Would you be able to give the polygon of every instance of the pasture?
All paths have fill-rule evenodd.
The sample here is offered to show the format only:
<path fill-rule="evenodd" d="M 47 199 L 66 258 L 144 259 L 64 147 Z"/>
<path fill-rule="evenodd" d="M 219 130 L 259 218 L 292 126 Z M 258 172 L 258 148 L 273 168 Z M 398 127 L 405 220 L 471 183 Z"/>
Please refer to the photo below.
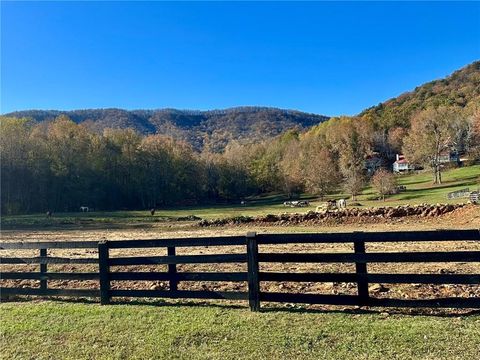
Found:
<path fill-rule="evenodd" d="M 2 216 L 1 221 L 2 229 L 30 228 L 47 228 L 110 227 L 110 228 L 151 226 L 164 225 L 166 229 L 193 222 L 187 218 L 191 215 L 204 219 L 231 217 L 246 215 L 250 216 L 263 215 L 271 213 L 276 214 L 286 212 L 290 213 L 312 211 L 323 202 L 310 196 L 302 196 L 302 198 L 310 200 L 310 206 L 298 208 L 292 207 L 284 207 L 283 202 L 288 199 L 283 194 L 271 194 L 246 200 L 246 205 L 241 205 L 238 200 L 229 204 L 199 206 L 158 208 L 154 216 L 151 216 L 149 210 L 139 211 L 131 211 L 56 213 L 52 218 L 46 218 L 45 214 L 38 214 Z M 431 174 L 427 172 L 405 175 L 397 175 L 398 184 L 406 186 L 406 191 L 387 197 L 385 202 L 377 200 L 374 190 L 370 187 L 365 188 L 357 201 L 360 207 L 394 206 L 406 204 L 437 203 L 454 203 L 465 202 L 466 199 L 447 200 L 447 193 L 465 188 L 475 189 L 479 188 L 480 165 L 466 167 L 448 170 L 443 173 L 444 182 L 440 185 L 432 185 Z M 345 194 L 337 193 L 327 198 L 348 198 Z"/>
<path fill-rule="evenodd" d="M 452 317 L 353 311 L 355 312 L 302 311 L 298 309 L 287 309 L 254 313 L 242 308 L 231 306 L 174 305 L 162 302 L 146 304 L 121 304 L 103 307 L 96 304 L 57 302 L 48 301 L 39 303 L 23 302 L 1 304 L 0 311 L 2 322 L 2 359 L 93 359 L 240 359 L 423 359 L 475 359 L 480 351 L 480 316 L 476 314 Z"/>
<path fill-rule="evenodd" d="M 0 359 L 145 359 L 149 358 L 168 359 L 342 359 L 474 359 L 480 350 L 480 314 L 477 310 L 458 313 L 447 310 L 440 312 L 382 309 L 367 310 L 327 306 L 287 305 L 265 306 L 261 312 L 251 312 L 245 304 L 227 304 L 216 301 L 161 300 L 123 301 L 116 300 L 113 304 L 104 306 L 86 301 L 50 301 L 39 299 L 17 300 L 0 303 L 1 333 Z M 276 290 L 328 291 L 325 287 L 292 288 L 288 285 L 276 284 Z M 414 291 L 426 295 L 423 287 Z M 448 292 L 448 285 L 440 290 Z"/>
<path fill-rule="evenodd" d="M 113 304 L 104 306 L 84 300 L 63 301 L 27 300 L 15 299 L 0 304 L 2 346 L 1 357 L 11 359 L 35 358 L 40 359 L 88 359 L 92 358 L 117 359 L 133 358 L 186 359 L 288 358 L 301 359 L 474 359 L 480 350 L 480 315 L 478 311 L 464 310 L 460 311 L 423 309 L 419 310 L 387 308 L 361 309 L 349 306 L 332 307 L 327 305 L 265 305 L 260 313 L 250 312 L 244 302 L 169 300 L 165 301 L 116 299 Z M 479 291 L 473 287 L 432 286 L 388 285 L 388 294 L 398 297 L 464 296 L 465 292 L 474 294 Z M 98 230 L 8 231 L 2 240 L 26 240 L 97 239 Z M 478 264 L 457 263 L 453 262 L 399 267 L 393 264 L 383 269 L 394 272 L 415 272 L 419 266 L 432 274 L 479 273 Z M 271 291 L 348 292 L 356 290 L 333 283 L 301 284 L 279 283 L 268 286 Z M 341 264 L 316 264 L 288 265 L 280 263 L 266 270 L 337 272 L 346 270 Z M 279 252 L 342 251 L 348 250 L 345 246 L 285 246 L 275 249 Z M 394 247 L 395 251 L 438 251 L 438 243 L 425 242 L 421 244 L 400 244 Z M 96 271 L 85 265 L 52 265 L 48 271 L 59 272 L 72 271 L 75 266 L 80 271 Z M 452 242 L 442 243 L 442 251 L 478 249 L 477 243 L 459 245 Z M 110 239 L 118 239 L 121 235 L 131 238 L 132 234 L 118 229 L 112 233 L 102 233 Z M 136 237 L 169 237 L 172 233 L 138 232 Z M 223 264 L 221 268 L 203 267 L 202 271 L 237 271 L 233 265 Z M 157 282 L 133 282 L 136 289 L 164 286 Z M 153 272 L 166 265 L 138 266 L 131 270 Z M 195 254 L 208 254 L 219 250 L 214 247 L 202 247 L 195 250 Z M 191 236 L 199 230 L 186 231 L 177 229 L 174 236 Z M 92 253 L 73 249 L 74 257 L 93 257 Z M 391 246 L 380 243 L 374 246 L 376 251 L 393 251 Z M 66 286 L 64 282 L 49 281 L 49 288 Z M 240 233 L 243 229 L 221 229 L 220 233 Z M 179 266 L 179 271 L 192 271 L 194 264 Z M 129 252 L 130 256 L 145 255 L 145 250 Z M 61 250 L 52 251 L 51 256 L 66 256 Z M 216 290 L 234 290 L 229 283 L 223 289 L 214 284 Z M 285 229 L 271 228 L 259 231 L 281 232 Z M 219 235 L 217 231 L 207 230 L 201 234 Z M 196 290 L 204 290 L 204 284 L 198 284 Z M 234 246 L 226 253 L 236 253 Z M 79 288 L 77 281 L 73 286 Z"/>
<path fill-rule="evenodd" d="M 353 308 L 286 304 L 266 307 L 259 313 L 251 313 L 245 304 L 179 300 L 159 301 L 146 300 L 142 302 L 118 300 L 112 305 L 103 306 L 83 300 L 75 301 L 16 300 L 0 303 L 2 347 L 1 358 L 74 359 L 103 358 L 108 359 L 135 358 L 222 359 L 247 358 L 344 359 L 464 359 L 475 358 L 480 351 L 480 316 L 478 312 L 422 311 L 387 309 L 370 310 Z M 189 215 L 208 219 L 232 216 L 311 211 L 320 202 L 312 201 L 309 208 L 291 208 L 282 206 L 286 197 L 276 194 L 248 200 L 246 207 L 239 204 L 159 209 L 153 217 L 146 211 L 128 211 L 79 213 L 59 213 L 48 219 L 43 214 L 2 217 L 2 241 L 53 241 L 145 239 L 206 236 L 239 235 L 251 230 L 261 233 L 424 230 L 440 228 L 480 228 L 480 212 L 478 208 L 470 208 L 468 213 L 424 220 L 400 220 L 368 224 L 349 224 L 338 226 L 296 226 L 199 228 Z M 375 200 L 371 189 L 367 188 L 358 200 L 363 206 L 379 206 L 403 204 L 447 202 L 446 193 L 467 187 L 476 188 L 480 165 L 447 171 L 444 175 L 445 184 L 431 187 L 430 173 L 399 176 L 399 184 L 407 186 L 407 191 L 393 196 L 385 202 Z M 472 287 L 399 286 L 388 286 L 388 294 L 395 296 L 455 296 L 479 290 Z M 354 291 L 331 283 L 318 284 L 282 283 L 268 286 L 271 291 L 323 292 Z M 433 274 L 478 273 L 478 264 L 453 263 L 419 264 L 426 271 Z M 341 265 L 326 265 L 305 264 L 290 269 L 305 271 L 345 271 Z M 424 243 L 421 247 L 399 243 L 394 251 L 438 251 L 438 244 Z M 413 266 L 392 265 L 384 269 L 393 272 L 414 272 L 419 270 Z M 284 246 L 276 251 L 317 251 L 321 248 Z M 49 265 L 49 271 L 73 271 L 72 265 Z M 137 289 L 149 289 L 163 284 L 146 282 L 132 284 Z M 203 271 L 236 271 L 236 267 L 225 265 L 220 268 L 204 268 Z M 454 243 L 444 243 L 441 251 L 459 250 Z M 158 271 L 158 266 L 139 266 L 133 270 Z M 478 250 L 478 244 L 465 244 L 460 250 Z M 215 247 L 197 249 L 195 254 L 209 254 Z M 343 251 L 342 246 L 322 248 L 329 251 Z M 289 270 L 279 264 L 266 270 Z M 178 267 L 180 271 L 191 271 L 191 264 Z M 86 266 L 78 266 L 78 271 L 96 271 Z M 379 243 L 376 250 L 393 251 Z M 92 256 L 75 250 L 74 256 Z M 221 290 L 233 290 L 231 283 Z M 63 255 L 60 249 L 52 254 Z M 142 255 L 137 251 L 128 255 Z M 235 253 L 233 248 L 226 253 Z M 336 193 L 335 198 L 344 196 Z"/>

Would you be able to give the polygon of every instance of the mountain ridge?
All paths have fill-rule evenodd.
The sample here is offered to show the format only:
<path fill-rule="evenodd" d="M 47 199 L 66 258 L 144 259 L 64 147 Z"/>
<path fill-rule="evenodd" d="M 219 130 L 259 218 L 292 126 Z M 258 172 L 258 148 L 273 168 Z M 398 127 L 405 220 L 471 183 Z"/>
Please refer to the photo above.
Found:
<path fill-rule="evenodd" d="M 233 108 L 209 110 L 182 110 L 169 108 L 150 110 L 126 110 L 117 108 L 70 110 L 66 111 L 58 110 L 29 110 L 13 112 L 3 115 L 20 118 L 29 118 L 38 122 L 52 120 L 61 115 L 66 115 L 77 123 L 83 123 L 93 130 L 100 132 L 107 128 L 132 128 L 143 134 L 149 134 L 158 133 L 189 142 L 195 149 L 200 150 L 206 147 L 214 151 L 221 151 L 230 141 L 251 142 L 268 139 L 293 128 L 304 130 L 327 120 L 330 117 L 295 110 L 270 107 L 243 106 Z"/>
<path fill-rule="evenodd" d="M 116 108 L 72 110 L 28 110 L 12 112 L 3 116 L 24 117 L 39 121 L 51 120 L 60 115 L 66 115 L 78 123 L 85 123 L 90 129 L 100 132 L 107 128 L 132 128 L 143 134 L 160 133 L 190 143 L 196 150 L 208 149 L 214 151 L 222 151 L 229 142 L 234 140 L 244 143 L 266 140 L 294 128 L 306 130 L 326 121 L 331 117 L 296 110 L 259 106 L 241 106 L 223 109 L 205 110 L 172 109 L 174 108 L 128 110 Z M 356 116 L 372 120 L 377 128 L 388 129 L 395 127 L 409 128 L 411 116 L 427 107 L 444 105 L 471 108 L 480 107 L 480 61 L 476 61 L 455 71 L 447 77 L 431 81 L 418 86 L 414 89 L 403 93 L 362 111 Z"/>

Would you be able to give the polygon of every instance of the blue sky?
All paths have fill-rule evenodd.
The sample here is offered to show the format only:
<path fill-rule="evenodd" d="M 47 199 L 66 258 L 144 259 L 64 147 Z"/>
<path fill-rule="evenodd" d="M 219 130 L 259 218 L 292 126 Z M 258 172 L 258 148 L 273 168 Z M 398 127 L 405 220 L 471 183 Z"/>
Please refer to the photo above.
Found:
<path fill-rule="evenodd" d="M 245 3 L 233 2 L 188 3 L 132 2 L 1 2 L 1 113 L 26 109 L 73 109 L 111 107 L 131 109 L 150 108 L 211 109 L 247 105 L 273 106 L 329 115 L 355 114 L 368 107 L 412 89 L 422 83 L 446 76 L 455 70 L 480 58 L 480 2 L 455 3 L 331 2 L 322 3 L 254 2 Z"/>

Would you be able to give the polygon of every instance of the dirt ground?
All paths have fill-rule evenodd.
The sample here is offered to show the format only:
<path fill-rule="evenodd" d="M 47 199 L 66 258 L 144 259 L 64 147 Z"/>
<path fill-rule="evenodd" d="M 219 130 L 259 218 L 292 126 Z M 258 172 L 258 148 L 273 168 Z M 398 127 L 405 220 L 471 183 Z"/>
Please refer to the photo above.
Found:
<path fill-rule="evenodd" d="M 161 224 L 154 226 L 141 226 L 118 228 L 113 229 L 93 227 L 41 230 L 15 230 L 1 231 L 2 242 L 35 241 L 60 241 L 146 239 L 180 237 L 201 237 L 235 235 L 242 235 L 249 231 L 265 233 L 379 231 L 421 230 L 440 229 L 480 229 L 480 207 L 467 207 L 436 218 L 405 218 L 357 223 L 353 221 L 340 224 L 316 226 L 271 226 L 255 227 L 243 225 L 217 228 L 201 228 L 192 223 Z M 404 299 L 454 297 L 480 297 L 480 285 L 383 284 L 370 284 L 370 295 L 374 297 L 384 297 Z M 368 273 L 432 273 L 480 274 L 480 263 L 463 262 L 461 263 L 424 263 L 368 264 Z M 261 291 L 313 293 L 318 294 L 356 294 L 357 288 L 355 283 L 275 282 L 261 282 Z M 375 243 L 367 244 L 367 252 L 445 251 L 480 250 L 480 242 L 466 242 Z M 291 272 L 355 272 L 354 264 L 328 264 L 262 263 L 260 271 Z M 353 246 L 349 244 L 290 244 L 286 245 L 261 245 L 259 252 L 353 252 Z M 243 282 L 200 282 L 180 282 L 178 288 L 185 290 L 247 291 L 247 284 Z M 183 264 L 176 267 L 178 272 L 213 271 L 246 271 L 246 264 Z M 177 248 L 177 255 L 194 254 L 216 254 L 245 253 L 245 246 L 230 246 L 226 247 L 211 247 Z M 112 289 L 168 289 L 168 282 L 154 281 L 112 281 Z M 47 266 L 50 272 L 95 272 L 99 270 L 96 265 L 54 264 Z M 74 249 L 70 250 L 49 250 L 47 255 L 66 257 L 98 257 L 96 249 Z M 165 249 L 127 249 L 111 251 L 111 256 L 133 256 L 166 255 Z M 97 281 L 49 281 L 47 285 L 51 288 L 98 288 Z M 168 269 L 166 265 L 112 267 L 112 271 L 135 271 L 164 272 Z M 38 256 L 38 250 L 0 250 L 1 257 L 23 257 Z M 14 287 L 38 287 L 40 282 L 29 280 L 0 280 L 1 286 Z M 4 264 L 0 266 L 3 272 L 12 271 L 39 271 L 39 265 L 10 265 Z"/>

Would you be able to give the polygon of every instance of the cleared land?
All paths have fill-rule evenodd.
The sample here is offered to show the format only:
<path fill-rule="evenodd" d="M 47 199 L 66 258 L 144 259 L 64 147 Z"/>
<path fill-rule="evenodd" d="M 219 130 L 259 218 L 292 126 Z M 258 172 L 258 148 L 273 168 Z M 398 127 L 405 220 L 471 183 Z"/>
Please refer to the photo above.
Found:
<path fill-rule="evenodd" d="M 35 228 L 52 228 L 105 227 L 111 228 L 130 227 L 149 227 L 163 224 L 172 225 L 189 224 L 188 217 L 193 215 L 203 219 L 211 219 L 247 215 L 252 216 L 259 215 L 310 211 L 323 202 L 313 199 L 309 207 L 301 208 L 284 207 L 282 202 L 287 199 L 282 195 L 277 194 L 249 199 L 244 207 L 237 202 L 233 204 L 195 207 L 157 209 L 156 214 L 152 217 L 148 211 L 129 211 L 77 213 L 59 213 L 48 219 L 42 214 L 11 216 L 2 216 L 1 221 L 2 229 Z M 466 199 L 447 200 L 447 193 L 466 188 L 473 190 L 479 188 L 480 164 L 446 171 L 443 174 L 444 183 L 440 185 L 432 185 L 430 172 L 424 172 L 416 174 L 398 176 L 398 184 L 406 186 L 406 191 L 387 198 L 385 202 L 377 200 L 373 190 L 369 187 L 357 198 L 362 207 L 395 206 L 404 204 L 437 203 L 455 203 L 466 202 Z M 334 198 L 348 197 L 341 193 L 330 196 Z"/>
<path fill-rule="evenodd" d="M 428 311 L 423 310 L 415 315 L 410 310 L 376 309 L 370 312 L 324 306 L 296 306 L 265 304 L 263 313 L 250 313 L 244 303 L 219 302 L 185 301 L 153 302 L 126 302 L 108 306 L 87 303 L 55 302 L 41 300 L 19 301 L 0 304 L 1 331 L 2 335 L 1 358 L 10 359 L 168 358 L 188 359 L 279 358 L 312 359 L 474 359 L 480 352 L 480 316 L 478 312 Z M 146 212 L 82 213 L 55 215 L 54 219 L 46 219 L 45 215 L 9 216 L 2 219 L 2 241 L 95 240 L 211 236 L 244 234 L 248 231 L 267 232 L 324 232 L 418 230 L 442 228 L 480 228 L 480 206 L 464 208 L 437 218 L 400 218 L 371 223 L 351 223 L 314 226 L 235 226 L 205 229 L 197 226 L 197 221 L 175 219 L 192 215 L 204 218 L 307 211 L 313 208 L 283 208 L 283 197 L 268 197 L 250 201 L 248 206 L 223 206 L 159 210 L 153 218 Z M 359 201 L 364 206 L 396 205 L 401 203 L 446 202 L 446 193 L 466 187 L 475 188 L 480 166 L 450 170 L 445 176 L 445 184 L 435 189 L 428 189 L 430 174 L 402 176 L 399 183 L 407 185 L 407 192 L 395 195 L 385 203 L 366 199 L 374 195 L 367 189 Z M 480 289 L 476 286 L 416 286 L 399 284 L 372 291 L 372 295 L 402 298 L 457 296 L 478 296 Z M 270 283 L 261 285 L 264 291 L 347 294 L 356 292 L 355 285 L 347 283 Z M 369 271 L 416 272 L 419 266 L 427 273 L 480 273 L 479 263 L 461 263 L 433 264 L 404 264 L 400 267 L 369 265 Z M 262 270 L 337 272 L 350 270 L 340 264 L 303 264 L 301 268 L 293 264 L 272 264 Z M 345 251 L 350 245 L 314 246 L 301 244 L 270 247 L 269 252 L 326 252 Z M 367 251 L 438 251 L 438 243 L 400 244 L 393 249 L 387 244 L 373 244 Z M 179 288 L 201 289 L 208 285 L 213 290 L 242 290 L 245 283 L 182 283 Z M 132 288 L 161 289 L 168 285 L 161 282 L 138 281 L 114 284 L 114 288 L 128 287 Z M 51 280 L 49 287 L 86 288 L 96 286 L 92 281 L 62 283 Z M 51 265 L 48 271 L 97 271 L 84 265 Z M 478 243 L 458 243 L 444 242 L 441 250 L 480 249 Z M 64 254 L 58 249 L 48 255 L 84 257 L 96 256 L 96 251 L 74 250 Z M 136 271 L 166 271 L 163 266 L 135 266 Z M 193 248 L 190 253 L 218 253 L 219 248 Z M 221 269 L 225 271 L 239 271 L 242 264 L 224 264 Z M 25 280 L 19 286 L 38 286 L 38 282 Z M 191 271 L 194 265 L 179 265 L 179 271 Z M 204 265 L 195 269 L 201 271 L 221 270 Z M 232 247 L 221 252 L 234 253 L 239 250 Z M 141 250 L 131 250 L 129 255 L 139 255 Z M 163 255 L 164 249 L 151 249 Z M 33 255 L 25 250 L 24 256 Z M 31 271 L 39 270 L 34 264 Z"/>

